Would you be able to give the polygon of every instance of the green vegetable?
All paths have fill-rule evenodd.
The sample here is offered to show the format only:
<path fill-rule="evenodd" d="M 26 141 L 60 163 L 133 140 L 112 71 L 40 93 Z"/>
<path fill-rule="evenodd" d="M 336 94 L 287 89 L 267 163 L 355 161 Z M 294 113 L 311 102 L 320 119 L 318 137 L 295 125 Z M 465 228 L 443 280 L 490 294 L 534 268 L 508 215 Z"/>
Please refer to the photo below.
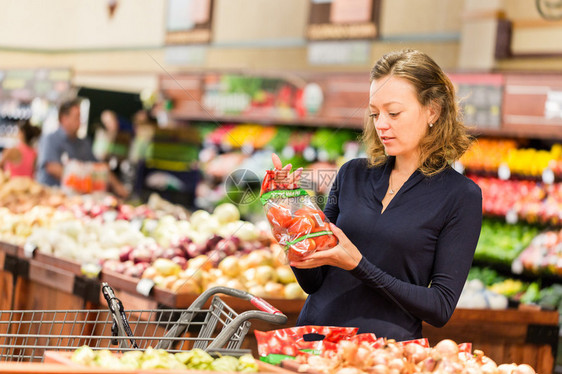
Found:
<path fill-rule="evenodd" d="M 70 359 L 74 362 L 85 365 L 91 365 L 93 362 L 96 356 L 95 352 L 94 352 L 89 346 L 85 345 L 76 350 Z"/>
<path fill-rule="evenodd" d="M 226 372 L 242 371 L 245 372 L 258 372 L 258 366 L 257 362 L 249 353 L 238 358 L 226 355 L 215 359 L 209 354 L 203 350 L 197 349 L 173 354 L 161 349 L 154 349 L 150 347 L 144 351 L 140 350 L 128 351 L 119 356 L 106 349 L 95 351 L 86 345 L 77 349 L 72 355 L 71 360 L 77 363 L 89 366 L 95 366 L 114 369 L 131 369 L 129 370 L 141 369 L 206 370 Z"/>
<path fill-rule="evenodd" d="M 257 372 L 258 370 L 258 364 L 257 362 L 252 355 L 248 354 L 246 354 L 239 357 L 238 362 L 237 371 L 250 372 Z"/>
<path fill-rule="evenodd" d="M 210 370 L 216 371 L 227 372 L 237 371 L 238 365 L 238 359 L 234 357 L 230 356 L 223 356 L 214 360 L 210 365 Z"/>
<path fill-rule="evenodd" d="M 482 226 L 481 235 L 476 250 L 474 258 L 479 260 L 505 264 L 510 266 L 513 261 L 529 244 L 532 239 L 537 235 L 539 231 L 536 227 L 520 224 L 512 225 L 495 220 L 484 220 Z"/>
<path fill-rule="evenodd" d="M 104 350 L 97 351 L 92 365 L 105 368 L 109 368 L 120 367 L 120 360 L 116 356 L 112 354 L 112 352 L 106 349 L 102 349 Z"/>
<path fill-rule="evenodd" d="M 540 288 L 538 282 L 532 282 L 527 288 L 527 289 L 523 295 L 521 296 L 520 301 L 522 303 L 528 304 L 536 302 L 539 298 L 540 292 Z"/>
<path fill-rule="evenodd" d="M 185 365 L 190 369 L 205 370 L 209 370 L 210 365 L 214 361 L 213 357 L 203 350 L 197 348 L 190 351 L 177 353 L 176 356 L 176 360 L 177 360 Z"/>
<path fill-rule="evenodd" d="M 127 369 L 139 369 L 143 356 L 143 352 L 139 350 L 135 351 L 128 351 L 124 353 L 123 354 L 120 361 L 121 361 L 122 368 Z"/>

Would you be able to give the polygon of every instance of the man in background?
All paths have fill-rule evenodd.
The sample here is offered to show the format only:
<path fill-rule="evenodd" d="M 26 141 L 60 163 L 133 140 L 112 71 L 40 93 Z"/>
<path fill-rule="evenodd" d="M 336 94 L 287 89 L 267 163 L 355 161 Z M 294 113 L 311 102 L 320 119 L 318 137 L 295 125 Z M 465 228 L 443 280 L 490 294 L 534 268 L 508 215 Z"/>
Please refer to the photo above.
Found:
<path fill-rule="evenodd" d="M 80 127 L 80 99 L 74 99 L 62 103 L 59 108 L 58 116 L 60 125 L 57 130 L 42 137 L 39 143 L 37 168 L 38 167 L 36 178 L 40 183 L 50 186 L 60 186 L 64 171 L 64 163 L 69 160 L 76 160 L 84 162 L 97 162 L 92 150 L 92 144 L 86 139 L 81 139 L 76 136 Z M 114 193 L 120 197 L 124 197 L 128 196 L 129 192 L 117 178 L 111 173 L 109 173 L 109 184 Z"/>

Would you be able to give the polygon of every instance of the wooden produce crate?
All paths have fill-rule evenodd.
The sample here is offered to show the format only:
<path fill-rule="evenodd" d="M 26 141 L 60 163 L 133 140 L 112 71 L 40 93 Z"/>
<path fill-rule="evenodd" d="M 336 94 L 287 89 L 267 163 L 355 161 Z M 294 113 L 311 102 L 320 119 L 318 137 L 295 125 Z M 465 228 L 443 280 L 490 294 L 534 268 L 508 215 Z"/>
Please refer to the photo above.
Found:
<path fill-rule="evenodd" d="M 457 309 L 448 323 L 443 328 L 437 328 L 424 323 L 423 328 L 423 336 L 429 339 L 431 347 L 444 338 L 452 339 L 459 343 L 468 342 L 472 343 L 474 349 L 479 349 L 499 364 L 504 363 L 530 364 L 538 373 L 548 374 L 553 372 L 557 348 L 559 329 L 558 320 L 559 316 L 557 311 L 528 310 L 513 309 L 503 310 L 471 309 Z"/>

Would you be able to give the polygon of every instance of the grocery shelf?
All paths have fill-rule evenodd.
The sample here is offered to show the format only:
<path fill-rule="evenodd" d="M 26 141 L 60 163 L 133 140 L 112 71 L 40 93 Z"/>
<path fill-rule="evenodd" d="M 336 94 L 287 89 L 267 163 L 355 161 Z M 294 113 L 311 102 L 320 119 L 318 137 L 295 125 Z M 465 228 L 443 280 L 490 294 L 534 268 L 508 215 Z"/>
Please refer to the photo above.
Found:
<path fill-rule="evenodd" d="M 268 125 L 308 126 L 313 127 L 322 127 L 341 128 L 362 130 L 364 125 L 362 120 L 355 117 L 349 118 L 314 118 L 314 117 L 290 119 L 267 117 L 260 115 L 256 115 L 246 114 L 238 116 L 233 116 L 213 115 L 206 113 L 199 113 L 172 111 L 170 115 L 172 119 L 183 121 L 195 121 L 214 122 L 218 125 L 225 123 L 255 123 L 267 126 Z"/>

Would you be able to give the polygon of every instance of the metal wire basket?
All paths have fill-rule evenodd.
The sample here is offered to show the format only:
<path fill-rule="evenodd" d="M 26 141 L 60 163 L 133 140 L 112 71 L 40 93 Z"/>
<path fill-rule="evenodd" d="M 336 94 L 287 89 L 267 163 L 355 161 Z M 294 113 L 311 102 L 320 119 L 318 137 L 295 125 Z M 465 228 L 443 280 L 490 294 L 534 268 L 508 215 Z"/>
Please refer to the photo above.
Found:
<path fill-rule="evenodd" d="M 108 304 L 109 310 L 24 310 L 0 311 L 0 360 L 25 362 L 42 361 L 44 350 L 64 350 L 75 349 L 85 344 L 95 349 L 106 349 L 120 351 L 143 349 L 150 347 L 176 352 L 198 348 L 210 351 L 218 350 L 226 352 L 239 350 L 250 326 L 249 319 L 258 319 L 277 324 L 285 324 L 288 318 L 277 309 L 262 299 L 246 292 L 225 287 L 215 287 L 204 292 L 186 309 L 166 309 L 132 310 L 125 311 L 120 300 L 116 298 L 111 288 L 104 282 L 102 290 Z M 216 293 L 237 297 L 249 301 L 259 309 L 238 313 L 227 305 Z M 204 307 L 211 296 L 213 296 L 208 308 Z"/>

